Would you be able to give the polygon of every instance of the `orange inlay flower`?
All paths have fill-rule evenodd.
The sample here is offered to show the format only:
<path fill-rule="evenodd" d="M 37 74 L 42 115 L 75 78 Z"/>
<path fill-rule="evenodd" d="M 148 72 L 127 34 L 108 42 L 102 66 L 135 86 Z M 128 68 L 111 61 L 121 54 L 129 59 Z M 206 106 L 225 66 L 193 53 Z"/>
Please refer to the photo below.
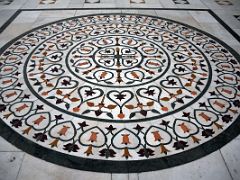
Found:
<path fill-rule="evenodd" d="M 156 131 L 152 132 L 152 133 L 155 139 L 155 141 L 161 141 L 163 139 L 160 134 L 159 131 Z"/>
<path fill-rule="evenodd" d="M 61 136 L 64 135 L 65 136 L 67 132 L 67 131 L 70 127 L 63 125 L 62 129 L 57 133 Z"/>
<path fill-rule="evenodd" d="M 130 140 L 129 139 L 129 135 L 131 134 L 122 134 L 123 138 L 122 136 L 122 144 L 128 145 L 126 144 L 131 144 Z"/>
<path fill-rule="evenodd" d="M 89 139 L 89 141 L 93 142 L 97 142 L 97 136 L 98 132 L 93 132 L 92 130 L 91 135 Z"/>

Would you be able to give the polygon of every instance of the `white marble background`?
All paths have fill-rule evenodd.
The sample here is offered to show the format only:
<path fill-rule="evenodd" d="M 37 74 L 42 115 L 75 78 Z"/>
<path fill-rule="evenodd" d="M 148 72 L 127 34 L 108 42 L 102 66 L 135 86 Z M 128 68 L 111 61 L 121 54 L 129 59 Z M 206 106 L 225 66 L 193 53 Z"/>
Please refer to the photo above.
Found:
<path fill-rule="evenodd" d="M 207 12 L 202 11 L 158 10 L 144 10 L 140 9 L 136 10 L 54 10 L 56 11 L 48 10 L 43 11 L 39 9 L 54 8 L 122 8 L 126 7 L 139 8 L 179 8 L 210 9 L 214 12 L 240 36 L 240 21 L 236 19 L 233 15 L 240 15 L 240 0 L 230 0 L 234 5 L 219 5 L 213 0 L 188 0 L 189 4 L 185 5 L 179 4 L 174 4 L 172 0 L 145 0 L 146 4 L 138 3 L 129 3 L 129 0 L 101 0 L 101 3 L 84 3 L 84 0 L 57 0 L 55 4 L 45 5 L 39 5 L 39 0 L 15 0 L 9 5 L 4 5 L 0 6 L 0 27 L 19 9 L 36 9 L 36 11 L 23 11 L 0 35 L 0 47 L 15 37 L 26 31 L 43 24 L 65 18 L 75 16 L 97 13 L 111 13 L 115 12 L 122 13 L 138 13 L 164 17 L 188 24 L 203 30 L 215 36 L 224 41 L 239 53 L 240 51 L 240 43 L 227 31 Z M 93 180 L 97 178 L 97 180 L 199 180 L 240 180 L 240 136 L 239 136 L 219 150 L 202 158 L 187 164 L 159 171 L 148 172 L 136 174 L 118 174 L 98 173 L 76 170 L 63 167 L 41 160 L 25 153 L 13 146 L 0 137 L 0 180 L 79 180 Z"/>

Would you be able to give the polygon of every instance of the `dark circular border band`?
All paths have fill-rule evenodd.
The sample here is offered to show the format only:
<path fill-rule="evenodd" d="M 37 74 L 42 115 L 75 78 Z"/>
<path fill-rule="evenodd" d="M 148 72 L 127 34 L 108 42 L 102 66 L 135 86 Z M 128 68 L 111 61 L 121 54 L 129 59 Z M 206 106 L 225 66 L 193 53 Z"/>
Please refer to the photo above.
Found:
<path fill-rule="evenodd" d="M 238 116 L 234 122 L 224 131 L 211 140 L 202 144 L 195 148 L 173 155 L 165 157 L 153 159 L 133 161 L 129 160 L 125 161 L 119 161 L 93 160 L 64 154 L 41 146 L 31 141 L 17 133 L 7 125 L 0 118 L 0 135 L 9 142 L 15 145 L 15 146 L 32 155 L 42 159 L 53 163 L 71 168 L 90 171 L 110 173 L 131 173 L 151 171 L 163 169 L 168 168 L 182 164 L 187 163 L 202 157 L 215 151 L 223 146 L 240 134 L 240 116 Z M 147 16 L 155 18 L 159 18 L 186 26 L 198 31 L 210 37 L 215 40 L 223 46 L 236 57 L 239 63 L 240 61 L 240 57 L 235 50 L 234 50 L 225 43 L 212 35 L 203 31 L 188 25 L 164 18 L 154 16 L 139 14 L 131 14 L 134 15 Z M 2 48 L 0 49 L 0 53 L 2 53 L 13 43 L 18 39 L 33 31 L 51 24 L 80 17 L 83 17 L 97 15 L 109 15 L 120 14 L 118 13 L 112 13 L 110 14 L 94 14 L 69 18 L 60 20 L 52 23 L 49 23 L 33 29 L 17 37 L 8 43 Z"/>

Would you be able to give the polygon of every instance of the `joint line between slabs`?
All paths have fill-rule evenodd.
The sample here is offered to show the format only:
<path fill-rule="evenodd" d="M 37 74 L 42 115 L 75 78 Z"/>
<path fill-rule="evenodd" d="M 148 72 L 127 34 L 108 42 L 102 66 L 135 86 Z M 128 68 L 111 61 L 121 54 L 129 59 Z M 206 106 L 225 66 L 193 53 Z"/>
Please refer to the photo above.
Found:
<path fill-rule="evenodd" d="M 20 166 L 16 177 L 16 180 L 18 180 L 20 172 L 22 168 L 23 162 L 25 158 L 26 153 L 24 153 Z"/>
<path fill-rule="evenodd" d="M 234 180 L 234 179 L 227 164 L 223 155 L 221 151 L 221 149 L 219 149 L 219 151 L 223 160 L 224 163 L 230 176 L 232 180 Z"/>

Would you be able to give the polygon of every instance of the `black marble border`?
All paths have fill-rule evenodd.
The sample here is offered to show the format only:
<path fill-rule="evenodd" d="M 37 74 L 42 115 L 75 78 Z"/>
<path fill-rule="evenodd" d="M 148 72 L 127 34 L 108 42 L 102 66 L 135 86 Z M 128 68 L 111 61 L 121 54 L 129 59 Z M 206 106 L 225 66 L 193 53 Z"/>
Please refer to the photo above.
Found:
<path fill-rule="evenodd" d="M 229 142 L 233 139 L 240 134 L 240 115 L 229 127 L 220 134 L 211 140 L 206 142 L 195 148 L 173 155 L 160 158 L 143 160 L 139 160 L 131 161 L 132 160 L 121 161 L 95 160 L 68 155 L 43 147 L 28 139 L 17 133 L 1 120 L 0 121 L 0 135 L 8 141 L 24 151 L 32 155 L 53 163 L 71 168 L 82 170 L 99 172 L 112 173 L 131 173 L 151 171 L 163 169 L 175 166 L 193 161 L 209 154 L 217 150 Z M 240 63 L 240 56 L 230 47 L 222 41 L 215 37 L 205 32 L 183 23 L 177 22 L 191 28 L 203 33 L 212 38 L 218 42 L 230 51 L 237 59 Z M 23 35 L 21 35 L 5 45 L 4 48 L 0 49 L 0 54 L 13 42 L 17 39 Z M 13 17 L 16 17 L 21 11 L 19 9 Z M 8 26 L 11 22 L 10 19 L 8 22 Z M 240 37 L 236 34 L 237 40 Z M 157 18 L 159 18 L 155 16 L 149 16 Z M 229 28 L 226 24 L 225 28 Z M 13 20 L 16 18 L 9 18 Z M 115 12 L 110 14 L 116 14 Z M 5 24 L 5 29 L 7 26 Z M 4 30 L 1 28 L 0 30 Z"/>
<path fill-rule="evenodd" d="M 22 11 L 21 10 L 17 10 L 4 24 L 0 27 L 0 33 L 2 33 L 15 19 Z"/>

